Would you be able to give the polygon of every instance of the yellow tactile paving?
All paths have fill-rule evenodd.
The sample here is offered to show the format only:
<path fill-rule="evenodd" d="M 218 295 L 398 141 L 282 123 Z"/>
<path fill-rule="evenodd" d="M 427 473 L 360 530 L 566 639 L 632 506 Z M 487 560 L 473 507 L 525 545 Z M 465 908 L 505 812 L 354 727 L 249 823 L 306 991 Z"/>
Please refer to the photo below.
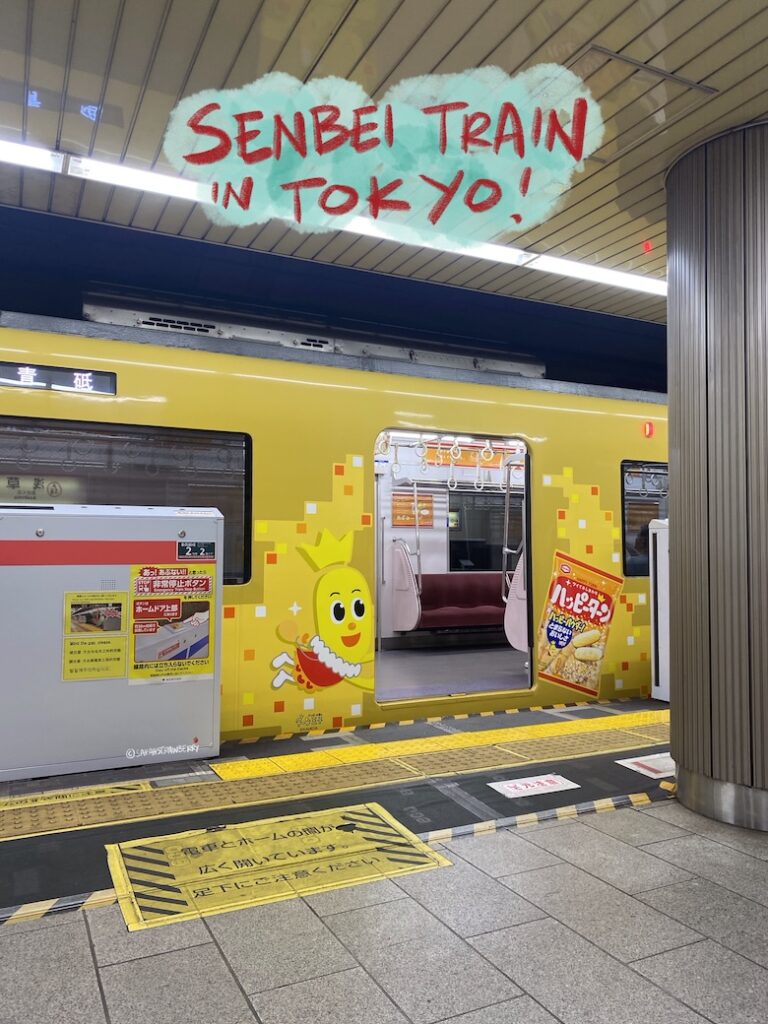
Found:
<path fill-rule="evenodd" d="M 554 759 L 585 755 L 593 753 L 632 749 L 650 742 L 641 738 L 634 732 L 619 729 L 594 731 L 583 735 L 579 734 L 566 736 L 524 740 L 520 742 L 511 741 L 504 744 L 499 744 L 499 748 L 521 756 L 526 760 L 534 758 L 538 760 L 550 758 Z"/>
<path fill-rule="evenodd" d="M 417 754 L 400 759 L 402 763 L 413 768 L 425 776 L 459 773 L 486 768 L 513 766 L 525 762 L 527 758 L 497 747 L 481 748 L 471 748 L 452 751 L 438 751 L 433 753 Z"/>
<path fill-rule="evenodd" d="M 665 724 L 654 724 L 638 726 L 632 729 L 633 733 L 645 739 L 649 739 L 655 742 L 665 742 L 669 737 L 669 722 Z"/>
<path fill-rule="evenodd" d="M 466 747 L 486 744 L 476 744 L 472 743 L 454 744 L 454 735 L 447 735 L 418 739 L 413 739 L 372 744 L 363 744 L 337 749 L 334 753 L 342 764 L 356 764 L 381 758 L 408 756 L 412 754 L 442 750 L 457 749 L 457 746 Z"/>
<path fill-rule="evenodd" d="M 277 773 L 271 777 L 241 780 L 225 783 L 194 783 L 120 797 L 114 796 L 60 805 L 49 805 L 11 810 L 0 810 L 0 842 L 37 835 L 57 833 L 131 821 L 153 820 L 184 815 L 201 811 L 216 811 L 238 806 L 263 804 L 372 787 L 377 785 L 422 778 L 416 770 L 392 759 L 353 766 L 338 765 L 330 768 L 305 772 Z"/>
<path fill-rule="evenodd" d="M 282 755 L 278 758 L 271 759 L 282 772 L 304 771 L 337 766 L 343 762 L 336 757 L 334 753 L 323 751 L 308 751 L 310 752 L 290 755 Z"/>
<path fill-rule="evenodd" d="M 56 790 L 38 793 L 7 797 L 0 800 L 0 809 L 29 807 L 53 804 L 58 804 L 100 797 L 113 794 L 123 794 L 148 791 L 151 787 L 149 781 L 139 780 L 138 781 L 79 788 Z"/>
<path fill-rule="evenodd" d="M 285 773 L 278 763 L 283 758 L 258 758 L 250 760 L 240 759 L 236 761 L 218 763 L 216 769 L 218 776 L 227 781 L 232 781 L 242 778 L 259 778 L 280 775 Z M 238 773 L 237 766 L 246 764 L 253 765 L 253 774 L 244 772 Z"/>
<path fill-rule="evenodd" d="M 440 736 L 372 744 L 362 744 L 321 752 L 320 756 L 333 758 L 333 763 L 352 765 L 369 761 L 472 748 L 485 748 L 502 745 L 507 749 L 518 750 L 524 741 L 551 738 L 560 740 L 570 736 L 609 732 L 614 730 L 627 731 L 634 728 L 668 727 L 669 710 L 661 710 L 579 721 L 558 722 L 475 732 L 464 732 Z M 265 775 L 270 773 L 261 762 L 268 760 L 274 762 L 282 771 L 300 771 L 312 767 L 311 759 L 315 753 L 302 754 L 220 763 L 211 766 L 222 779 L 232 780 L 252 777 L 250 767 L 254 766 L 254 775 Z"/>

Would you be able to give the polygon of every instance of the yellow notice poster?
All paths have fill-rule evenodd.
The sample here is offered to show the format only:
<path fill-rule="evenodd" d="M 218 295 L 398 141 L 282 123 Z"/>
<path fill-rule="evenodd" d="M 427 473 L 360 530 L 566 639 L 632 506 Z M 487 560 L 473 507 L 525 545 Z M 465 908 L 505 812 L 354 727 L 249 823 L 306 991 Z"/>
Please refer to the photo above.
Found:
<path fill-rule="evenodd" d="M 128 595 L 124 592 L 99 591 L 95 592 L 66 592 L 64 605 L 62 678 L 65 682 L 122 678 L 126 673 L 127 651 L 127 619 Z"/>
<path fill-rule="evenodd" d="M 130 599 L 129 603 L 131 655 L 129 678 L 131 684 L 159 682 L 175 679 L 202 680 L 214 678 L 215 564 L 177 565 L 135 566 L 131 568 Z"/>

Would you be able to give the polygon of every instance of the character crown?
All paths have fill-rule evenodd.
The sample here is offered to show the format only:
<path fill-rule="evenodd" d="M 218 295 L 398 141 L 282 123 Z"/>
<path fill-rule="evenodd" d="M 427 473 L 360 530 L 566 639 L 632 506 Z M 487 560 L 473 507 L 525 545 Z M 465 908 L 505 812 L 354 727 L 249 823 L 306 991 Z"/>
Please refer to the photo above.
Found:
<path fill-rule="evenodd" d="M 328 529 L 323 529 L 320 534 L 316 545 L 302 545 L 297 548 L 315 570 L 320 570 L 336 564 L 347 564 L 351 560 L 354 537 L 352 531 L 337 539 Z"/>

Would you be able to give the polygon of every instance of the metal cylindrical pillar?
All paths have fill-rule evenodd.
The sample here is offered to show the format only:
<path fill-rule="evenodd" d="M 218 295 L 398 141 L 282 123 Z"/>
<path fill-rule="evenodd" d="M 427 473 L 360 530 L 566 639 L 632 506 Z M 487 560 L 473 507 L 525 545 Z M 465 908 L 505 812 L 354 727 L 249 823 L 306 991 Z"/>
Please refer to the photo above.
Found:
<path fill-rule="evenodd" d="M 686 806 L 715 818 L 748 827 L 768 830 L 768 517 L 768 123 L 733 130 L 690 151 L 673 166 L 667 178 L 668 223 L 670 454 L 670 521 L 672 753 L 678 765 L 678 796 Z"/>

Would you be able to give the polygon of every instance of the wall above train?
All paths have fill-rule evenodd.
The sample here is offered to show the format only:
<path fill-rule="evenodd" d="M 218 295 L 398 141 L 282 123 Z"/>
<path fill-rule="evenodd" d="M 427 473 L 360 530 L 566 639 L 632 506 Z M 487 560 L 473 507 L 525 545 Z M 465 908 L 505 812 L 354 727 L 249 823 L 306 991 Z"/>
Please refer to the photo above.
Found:
<path fill-rule="evenodd" d="M 240 316 L 284 328 L 293 327 L 401 346 L 411 345 L 486 357 L 527 358 L 545 365 L 547 377 L 558 380 L 658 392 L 666 392 L 666 329 L 659 324 L 370 272 L 45 214 L 0 207 L 0 309 L 80 319 L 87 296 L 95 291 L 153 297 L 163 294 L 167 302 Z"/>

